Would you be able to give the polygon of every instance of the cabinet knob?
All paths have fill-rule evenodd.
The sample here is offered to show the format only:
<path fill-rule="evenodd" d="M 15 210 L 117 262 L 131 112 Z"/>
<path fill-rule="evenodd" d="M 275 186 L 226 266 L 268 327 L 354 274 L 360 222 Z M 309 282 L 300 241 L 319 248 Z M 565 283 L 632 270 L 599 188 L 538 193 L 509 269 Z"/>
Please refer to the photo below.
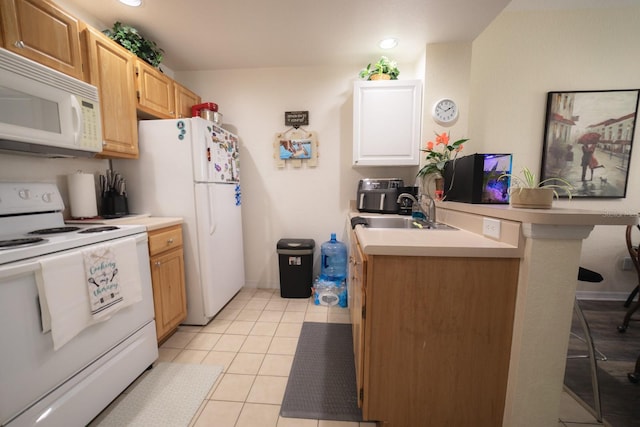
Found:
<path fill-rule="evenodd" d="M 157 261 L 153 264 L 157 267 L 160 267 L 161 263 L 160 261 Z"/>
<path fill-rule="evenodd" d="M 24 49 L 25 47 L 25 45 L 23 41 L 21 40 L 14 42 L 14 46 L 17 48 Z"/>
<path fill-rule="evenodd" d="M 167 241 L 168 244 L 172 244 L 174 243 L 174 239 L 173 238 L 169 238 Z"/>

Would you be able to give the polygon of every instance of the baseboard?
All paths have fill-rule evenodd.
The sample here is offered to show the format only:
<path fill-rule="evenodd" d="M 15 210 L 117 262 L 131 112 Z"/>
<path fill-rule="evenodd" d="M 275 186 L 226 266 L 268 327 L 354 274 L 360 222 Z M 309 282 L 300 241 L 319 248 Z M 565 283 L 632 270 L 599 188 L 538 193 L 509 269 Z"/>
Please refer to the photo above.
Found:
<path fill-rule="evenodd" d="M 602 291 L 576 291 L 576 295 L 577 299 L 582 300 L 590 300 L 613 301 L 624 301 L 628 298 L 629 294 L 628 292 Z"/>
<path fill-rule="evenodd" d="M 279 283 L 266 283 L 255 281 L 245 281 L 245 288 L 256 289 L 279 289 L 280 285 Z"/>

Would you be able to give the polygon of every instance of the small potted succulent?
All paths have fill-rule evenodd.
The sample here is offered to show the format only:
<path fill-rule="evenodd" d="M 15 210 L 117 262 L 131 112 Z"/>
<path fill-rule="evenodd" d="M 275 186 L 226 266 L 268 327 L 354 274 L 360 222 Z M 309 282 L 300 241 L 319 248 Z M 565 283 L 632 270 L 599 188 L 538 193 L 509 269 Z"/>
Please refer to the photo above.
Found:
<path fill-rule="evenodd" d="M 160 64 L 163 58 L 164 51 L 157 46 L 155 42 L 144 38 L 133 26 L 125 25 L 118 21 L 114 25 L 112 29 L 103 30 L 103 33 L 133 53 L 140 58 L 157 68 Z"/>
<path fill-rule="evenodd" d="M 511 180 L 509 190 L 511 207 L 520 208 L 550 209 L 552 206 L 553 199 L 559 197 L 557 190 L 562 190 L 570 199 L 572 196 L 571 190 L 575 188 L 567 181 L 561 178 L 548 178 L 542 181 L 538 181 L 536 175 L 524 166 L 521 177 L 513 174 L 503 174 L 497 180 L 508 178 Z"/>
<path fill-rule="evenodd" d="M 397 63 L 386 58 L 388 57 L 382 56 L 375 64 L 368 64 L 366 68 L 362 69 L 359 74 L 360 78 L 368 80 L 397 80 L 398 76 L 400 72 L 397 67 Z"/>

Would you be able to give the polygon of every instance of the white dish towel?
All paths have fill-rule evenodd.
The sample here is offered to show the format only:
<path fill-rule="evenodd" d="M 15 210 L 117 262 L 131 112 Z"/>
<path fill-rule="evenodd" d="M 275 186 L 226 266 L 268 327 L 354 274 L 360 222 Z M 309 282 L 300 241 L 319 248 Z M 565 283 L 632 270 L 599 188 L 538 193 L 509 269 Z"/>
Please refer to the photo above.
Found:
<path fill-rule="evenodd" d="M 84 250 L 48 257 L 40 261 L 41 270 L 36 274 L 41 310 L 43 332 L 51 331 L 54 349 L 57 350 L 86 328 L 96 323 L 107 320 L 117 311 L 142 300 L 138 261 L 135 237 L 130 237 L 116 242 L 97 245 Z"/>

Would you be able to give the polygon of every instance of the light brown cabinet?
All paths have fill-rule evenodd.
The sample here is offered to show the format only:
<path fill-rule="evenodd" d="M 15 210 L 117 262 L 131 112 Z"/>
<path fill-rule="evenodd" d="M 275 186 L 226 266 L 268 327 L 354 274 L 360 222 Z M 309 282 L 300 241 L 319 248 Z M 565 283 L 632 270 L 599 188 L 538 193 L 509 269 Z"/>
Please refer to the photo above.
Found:
<path fill-rule="evenodd" d="M 185 87 L 181 85 L 174 81 L 175 95 L 175 104 L 176 102 L 175 111 L 175 118 L 187 118 L 192 117 L 191 108 L 194 105 L 201 104 L 201 97 L 195 93 Z"/>
<path fill-rule="evenodd" d="M 98 88 L 101 108 L 103 137 L 103 150 L 100 156 L 107 158 L 138 158 L 138 143 L 134 73 L 135 56 L 100 32 L 88 26 L 82 32 L 84 36 L 86 55 L 88 59 L 88 81 Z"/>
<path fill-rule="evenodd" d="M 150 263 L 154 303 L 156 327 L 158 342 L 162 342 L 171 335 L 186 317 L 186 299 L 182 231 L 182 227 L 178 225 L 149 232 L 149 245 Z"/>
<path fill-rule="evenodd" d="M 361 407 L 363 394 L 359 391 L 363 389 L 363 372 L 364 362 L 363 358 L 364 354 L 363 350 L 364 338 L 364 319 L 366 315 L 365 303 L 366 299 L 367 260 L 360 247 L 353 231 L 351 231 L 350 241 L 349 272 L 348 291 L 353 340 L 353 347 L 355 359 L 355 364 L 356 382 L 358 393 L 358 406 Z"/>
<path fill-rule="evenodd" d="M 0 11 L 1 17 L 3 46 L 9 50 L 71 76 L 83 80 L 83 72 L 78 20 L 51 2 L 44 0 L 0 0 Z"/>
<path fill-rule="evenodd" d="M 142 118 L 154 118 L 158 119 L 169 118 L 186 118 L 191 117 L 191 107 L 196 104 L 200 104 L 200 97 L 196 94 L 173 80 L 157 69 L 151 66 L 142 60 L 136 58 L 136 91 L 138 116 Z"/>
<path fill-rule="evenodd" d="M 139 58 L 135 58 L 135 74 L 137 105 L 138 114 L 143 117 L 158 118 L 175 118 L 175 102 L 174 85 L 173 80 Z"/>
<path fill-rule="evenodd" d="M 354 350 L 359 390 L 364 420 L 385 421 L 385 427 L 470 425 L 492 427 L 502 425 L 509 365 L 519 259 L 499 258 L 474 258 L 368 255 L 360 259 L 361 253 L 354 233 L 352 237 L 352 277 L 355 277 L 352 313 L 354 336 Z"/>

